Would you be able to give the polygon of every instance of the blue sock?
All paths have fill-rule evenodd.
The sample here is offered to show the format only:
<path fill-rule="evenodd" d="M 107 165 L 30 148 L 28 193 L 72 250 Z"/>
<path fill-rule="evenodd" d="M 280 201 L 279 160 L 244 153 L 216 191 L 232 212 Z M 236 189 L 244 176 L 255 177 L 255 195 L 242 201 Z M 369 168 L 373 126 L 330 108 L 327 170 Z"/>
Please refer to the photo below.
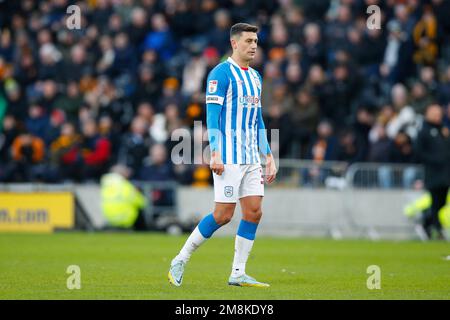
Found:
<path fill-rule="evenodd" d="M 249 222 L 250 221 L 241 220 L 237 233 L 238 236 L 245 238 L 249 240 L 254 240 L 255 238 L 255 236 L 258 225 L 257 223 Z"/>
<path fill-rule="evenodd" d="M 212 213 L 203 218 L 200 222 L 198 226 L 199 230 L 203 237 L 208 238 L 210 238 L 213 233 L 218 229 L 221 227 L 217 224 L 214 218 Z"/>

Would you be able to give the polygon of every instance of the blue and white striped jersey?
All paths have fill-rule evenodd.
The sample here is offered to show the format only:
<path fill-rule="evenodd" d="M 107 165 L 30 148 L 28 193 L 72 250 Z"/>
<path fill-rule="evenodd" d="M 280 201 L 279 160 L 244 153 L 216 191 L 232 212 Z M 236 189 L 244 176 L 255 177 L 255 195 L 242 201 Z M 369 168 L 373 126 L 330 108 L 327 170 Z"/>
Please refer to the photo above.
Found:
<path fill-rule="evenodd" d="M 218 143 L 218 149 L 221 155 L 224 164 L 256 164 L 261 163 L 258 146 L 258 111 L 261 112 L 261 101 L 262 79 L 258 72 L 251 68 L 242 68 L 230 57 L 215 67 L 208 75 L 206 93 L 206 104 L 217 104 L 221 109 L 219 124 L 219 128 L 221 136 Z"/>

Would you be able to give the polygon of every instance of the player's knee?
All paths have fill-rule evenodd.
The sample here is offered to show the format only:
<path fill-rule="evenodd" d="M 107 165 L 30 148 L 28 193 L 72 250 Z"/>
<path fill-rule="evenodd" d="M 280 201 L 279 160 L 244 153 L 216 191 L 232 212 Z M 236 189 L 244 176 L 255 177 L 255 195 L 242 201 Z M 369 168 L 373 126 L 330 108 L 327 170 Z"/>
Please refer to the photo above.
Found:
<path fill-rule="evenodd" d="M 224 225 L 230 222 L 232 218 L 232 214 L 225 214 L 226 213 L 219 215 L 219 216 L 216 222 L 220 225 Z"/>
<path fill-rule="evenodd" d="M 243 219 L 244 217 L 244 220 L 255 223 L 259 223 L 261 219 L 262 215 L 262 211 L 261 208 L 254 208 L 245 213 Z"/>
<path fill-rule="evenodd" d="M 214 216 L 217 224 L 222 225 L 224 225 L 230 222 L 233 216 L 234 211 L 229 209 L 219 209 L 214 212 Z"/>

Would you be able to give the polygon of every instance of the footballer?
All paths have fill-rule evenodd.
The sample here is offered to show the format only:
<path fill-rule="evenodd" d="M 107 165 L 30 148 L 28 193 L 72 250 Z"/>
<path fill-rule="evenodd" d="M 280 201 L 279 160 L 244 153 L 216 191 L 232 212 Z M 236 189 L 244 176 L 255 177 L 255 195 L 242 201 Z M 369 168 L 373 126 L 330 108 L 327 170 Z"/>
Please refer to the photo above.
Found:
<path fill-rule="evenodd" d="M 270 184 L 275 180 L 277 169 L 268 142 L 261 110 L 261 101 L 262 79 L 259 73 L 248 65 L 255 58 L 258 41 L 258 27 L 244 23 L 237 23 L 230 28 L 230 40 L 233 51 L 231 57 L 216 66 L 208 75 L 206 91 L 207 126 L 211 155 L 210 167 L 213 173 L 215 205 L 214 211 L 202 219 L 187 240 L 179 253 L 171 262 L 168 278 L 172 285 L 181 286 L 185 267 L 194 251 L 203 243 L 212 236 L 214 232 L 232 219 L 238 199 L 242 210 L 242 216 L 235 239 L 235 253 L 230 276 L 228 280 L 228 285 L 256 287 L 269 287 L 269 284 L 258 281 L 246 273 L 246 263 L 253 246 L 257 229 L 262 215 L 261 205 L 264 194 L 264 179 L 261 162 L 263 156 L 266 164 L 265 181 Z"/>

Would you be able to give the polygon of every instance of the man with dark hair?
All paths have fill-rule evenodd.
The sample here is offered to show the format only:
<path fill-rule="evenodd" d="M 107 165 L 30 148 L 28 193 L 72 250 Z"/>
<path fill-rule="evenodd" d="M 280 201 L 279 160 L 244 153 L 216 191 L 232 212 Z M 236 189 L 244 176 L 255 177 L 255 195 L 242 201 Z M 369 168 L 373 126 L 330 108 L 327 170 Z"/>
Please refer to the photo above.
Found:
<path fill-rule="evenodd" d="M 443 238 L 444 234 L 438 216 L 438 212 L 445 204 L 448 191 L 450 184 L 450 134 L 448 129 L 442 125 L 443 111 L 440 105 L 436 104 L 432 104 L 427 107 L 425 115 L 425 119 L 423 127 L 418 136 L 416 143 L 417 155 L 420 162 L 424 164 L 425 168 L 425 187 L 429 190 L 432 200 L 431 210 L 424 219 L 423 226 L 429 238 L 431 235 L 434 228 L 437 233 L 439 238 Z"/>
<path fill-rule="evenodd" d="M 240 37 L 243 32 L 257 33 L 258 31 L 258 27 L 245 23 L 238 23 L 234 25 L 233 25 L 230 30 L 230 39 L 237 38 L 235 37 Z"/>
<path fill-rule="evenodd" d="M 259 282 L 245 273 L 245 266 L 254 242 L 257 227 L 262 215 L 261 206 L 264 193 L 264 183 L 260 155 L 264 156 L 266 163 L 266 182 L 271 183 L 275 178 L 277 169 L 268 142 L 261 110 L 261 99 L 262 79 L 258 72 L 248 65 L 256 56 L 258 27 L 243 23 L 232 25 L 230 32 L 230 40 L 233 50 L 232 56 L 218 65 L 209 73 L 206 94 L 208 135 L 210 144 L 211 156 L 210 168 L 213 172 L 215 200 L 214 212 L 204 217 L 189 237 L 178 255 L 172 260 L 168 276 L 170 283 L 176 286 L 181 286 L 185 266 L 194 251 L 219 228 L 231 220 L 238 200 L 240 201 L 243 216 L 238 229 L 235 242 L 235 252 L 232 271 L 228 281 L 228 285 L 259 287 L 268 287 L 268 284 Z"/>

